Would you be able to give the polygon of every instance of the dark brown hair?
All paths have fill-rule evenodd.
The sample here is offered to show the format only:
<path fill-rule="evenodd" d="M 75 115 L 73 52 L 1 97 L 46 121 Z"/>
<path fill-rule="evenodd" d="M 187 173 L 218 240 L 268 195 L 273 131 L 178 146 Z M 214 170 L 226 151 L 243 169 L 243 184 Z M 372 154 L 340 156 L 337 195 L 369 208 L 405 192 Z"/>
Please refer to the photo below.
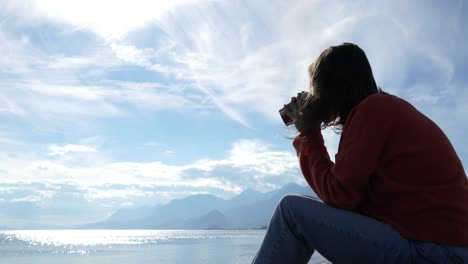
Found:
<path fill-rule="evenodd" d="M 342 131 L 344 125 L 351 110 L 368 96 L 381 91 L 377 86 L 375 82 L 370 64 L 363 50 L 356 45 L 351 43 L 344 43 L 341 45 L 333 46 L 323 51 L 317 59 L 309 67 L 310 83 L 309 92 L 310 96 L 302 109 L 304 127 L 303 131 L 311 130 L 315 123 L 320 122 L 321 128 L 332 127 L 338 132 Z"/>

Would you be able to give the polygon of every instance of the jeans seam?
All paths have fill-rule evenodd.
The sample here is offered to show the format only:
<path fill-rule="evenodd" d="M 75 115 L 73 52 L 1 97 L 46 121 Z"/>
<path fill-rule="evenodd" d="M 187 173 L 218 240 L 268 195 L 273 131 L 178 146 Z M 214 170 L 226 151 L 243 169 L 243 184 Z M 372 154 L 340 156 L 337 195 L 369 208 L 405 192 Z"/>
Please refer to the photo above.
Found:
<path fill-rule="evenodd" d="M 331 225 L 326 222 L 320 221 L 313 218 L 311 221 L 323 227 L 327 228 L 332 229 L 343 234 L 352 239 L 356 239 L 367 242 L 376 248 L 383 248 L 391 251 L 396 254 L 399 254 L 399 249 L 394 247 L 389 247 L 370 239 L 367 239 L 367 236 L 360 235 L 359 232 L 350 232 L 345 230 L 341 228 L 337 225 Z M 293 219 L 297 219 L 297 218 L 292 210 L 287 210 L 289 218 Z M 299 232 L 290 232 L 295 238 L 302 242 L 304 242 L 297 237 L 296 233 L 301 233 Z M 291 231 L 295 230 L 294 228 L 290 227 L 288 221 L 285 221 L 288 228 Z M 289 208 L 289 201 L 284 199 L 285 207 Z M 314 245 L 311 245 L 314 251 L 316 250 Z M 339 210 L 345 210 L 343 209 L 333 208 Z M 322 204 L 325 206 L 329 206 L 330 205 Z M 310 249 L 306 243 L 307 248 Z M 283 214 L 280 215 L 284 216 Z"/>
<path fill-rule="evenodd" d="M 294 237 L 295 238 L 303 244 L 308 250 L 312 251 L 316 250 L 314 248 L 310 248 L 306 242 L 304 238 L 299 238 L 298 236 L 300 232 L 299 232 L 293 227 L 289 225 L 289 221 L 285 221 L 286 223 L 286 225 L 290 231 L 290 232 Z M 289 203 L 286 199 L 285 201 L 286 205 L 286 208 L 288 208 L 287 213 L 289 218 L 292 219 L 297 219 L 297 218 L 291 210 L 289 210 Z M 300 218 L 304 219 L 303 217 Z"/>
<path fill-rule="evenodd" d="M 269 254 L 268 259 L 270 262 L 271 263 L 274 256 L 277 253 L 280 242 L 284 239 L 284 237 L 287 233 L 287 231 L 285 227 L 283 226 L 281 226 L 280 234 L 278 238 L 277 238 L 272 246 L 272 249 Z"/>

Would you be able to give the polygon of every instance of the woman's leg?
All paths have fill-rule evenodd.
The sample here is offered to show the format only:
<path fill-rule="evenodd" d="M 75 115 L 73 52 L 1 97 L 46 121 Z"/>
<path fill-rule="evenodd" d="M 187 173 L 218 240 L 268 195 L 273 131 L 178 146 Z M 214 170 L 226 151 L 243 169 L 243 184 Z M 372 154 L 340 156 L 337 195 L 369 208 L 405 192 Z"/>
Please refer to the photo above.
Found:
<path fill-rule="evenodd" d="M 435 263 L 440 264 L 448 263 L 451 264 L 468 264 L 468 247 L 452 246 L 442 245 L 420 241 L 416 241 L 410 240 L 411 248 L 412 259 L 412 263 L 417 264 Z"/>
<path fill-rule="evenodd" d="M 347 263 L 411 263 L 410 242 L 404 238 L 392 227 L 376 220 L 356 213 L 331 207 L 312 197 L 295 195 L 288 195 L 281 200 L 272 218 L 262 245 L 253 263 L 257 264 L 266 263 L 307 263 L 315 249 L 334 264 Z"/>

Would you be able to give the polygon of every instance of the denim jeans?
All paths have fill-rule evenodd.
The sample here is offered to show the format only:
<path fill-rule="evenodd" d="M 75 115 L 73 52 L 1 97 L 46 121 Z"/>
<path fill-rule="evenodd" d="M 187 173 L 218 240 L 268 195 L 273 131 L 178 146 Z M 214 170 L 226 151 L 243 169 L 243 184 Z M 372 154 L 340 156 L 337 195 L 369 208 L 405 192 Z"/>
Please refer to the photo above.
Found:
<path fill-rule="evenodd" d="M 253 261 L 254 264 L 275 263 L 285 264 L 289 263 L 294 264 L 307 263 L 315 250 L 334 264 L 349 263 L 365 264 L 370 263 L 435 263 L 440 264 L 447 263 L 460 264 L 464 263 L 468 264 L 468 247 L 450 246 L 412 240 L 404 238 L 391 226 L 369 217 L 349 211 L 331 207 L 312 197 L 296 195 L 289 195 L 282 198 L 275 211 L 260 249 Z"/>

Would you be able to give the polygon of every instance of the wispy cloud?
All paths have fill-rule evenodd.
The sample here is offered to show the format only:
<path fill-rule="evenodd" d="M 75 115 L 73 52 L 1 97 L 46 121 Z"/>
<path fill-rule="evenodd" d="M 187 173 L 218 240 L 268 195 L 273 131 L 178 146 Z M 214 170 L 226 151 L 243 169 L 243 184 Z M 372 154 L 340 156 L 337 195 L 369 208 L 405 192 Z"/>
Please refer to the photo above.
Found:
<path fill-rule="evenodd" d="M 410 97 L 398 86 L 407 86 L 416 81 L 420 82 L 418 75 L 410 73 L 421 64 L 413 64 L 415 58 L 432 66 L 429 71 L 439 73 L 427 84 L 435 95 L 441 86 L 450 90 L 450 82 L 454 77 L 454 63 L 461 57 L 451 51 L 460 46 L 464 41 L 461 31 L 464 26 L 459 13 L 464 8 L 461 2 L 449 10 L 459 14 L 452 16 L 437 15 L 448 19 L 452 40 L 450 49 L 443 49 L 443 39 L 433 38 L 427 42 L 421 32 L 421 28 L 431 36 L 448 35 L 446 28 L 427 26 L 435 23 L 423 12 L 412 14 L 411 18 L 405 13 L 398 9 L 399 4 L 384 3 L 386 11 L 382 12 L 381 4 L 369 4 L 365 10 L 356 4 L 342 2 L 331 5 L 324 2 L 300 2 L 293 5 L 285 5 L 278 3 L 264 3 L 272 8 L 259 8 L 263 3 L 203 1 L 176 1 L 172 4 L 164 4 L 142 1 L 137 4 L 112 3 L 114 11 L 103 18 L 110 3 L 72 2 L 68 4 L 46 0 L 34 2 L 34 15 L 43 19 L 56 19 L 95 33 L 102 38 L 99 49 L 79 55 L 49 54 L 37 55 L 28 37 L 12 37 L 0 32 L 5 40 L 3 47 L 11 55 L 10 71 L 27 70 L 60 70 L 59 75 L 47 76 L 48 80 L 61 80 L 60 75 L 77 77 L 83 74 L 82 70 L 91 66 L 102 75 L 125 65 L 133 65 L 152 72 L 161 73 L 174 82 L 183 83 L 185 88 L 178 91 L 183 93 L 188 89 L 204 94 L 208 102 L 232 119 L 247 127 L 252 127 L 253 123 L 249 119 L 258 114 L 271 121 L 278 122 L 276 109 L 290 96 L 299 90 L 306 89 L 307 81 L 306 68 L 324 47 L 346 41 L 355 41 L 367 51 L 379 82 L 385 89 Z M 142 41 L 127 33 L 137 31 L 146 34 L 159 34 L 157 45 L 145 46 Z M 14 99 L 4 96 L 8 111 L 23 115 L 28 112 L 22 109 Z M 195 104 L 184 95 L 160 92 L 161 100 L 168 103 L 176 97 Z M 68 89 L 69 83 L 57 82 L 53 83 L 39 78 L 37 87 L 61 85 Z M 117 112 L 113 106 L 104 103 L 93 113 Z M 308 10 L 325 13 L 334 11 L 334 16 L 310 16 Z M 430 14 L 438 7 L 434 6 L 422 10 Z M 80 80 L 74 80 L 74 86 L 86 86 Z M 76 108 L 69 107 L 68 111 L 77 112 Z M 238 14 L 226 17 L 218 14 Z M 241 14 L 251 14 L 252 20 Z M 100 97 L 98 101 L 106 101 L 105 97 Z M 100 87 L 95 81 L 91 86 Z M 120 36 L 115 39 L 104 36 Z M 133 101 L 138 106 L 138 99 Z M 390 49 L 394 52 L 383 52 Z M 380 27 L 370 26 L 376 24 Z"/>
<path fill-rule="evenodd" d="M 11 203 L 25 203 L 23 202 L 32 203 L 36 203 L 41 201 L 42 200 L 41 197 L 35 196 L 28 196 L 20 198 L 10 200 Z"/>
<path fill-rule="evenodd" d="M 53 145 L 49 147 L 49 155 L 53 155 L 52 156 L 56 155 L 60 156 L 64 155 L 68 153 L 85 152 L 96 152 L 96 148 L 90 146 L 67 144 L 68 145 L 61 146 Z"/>

